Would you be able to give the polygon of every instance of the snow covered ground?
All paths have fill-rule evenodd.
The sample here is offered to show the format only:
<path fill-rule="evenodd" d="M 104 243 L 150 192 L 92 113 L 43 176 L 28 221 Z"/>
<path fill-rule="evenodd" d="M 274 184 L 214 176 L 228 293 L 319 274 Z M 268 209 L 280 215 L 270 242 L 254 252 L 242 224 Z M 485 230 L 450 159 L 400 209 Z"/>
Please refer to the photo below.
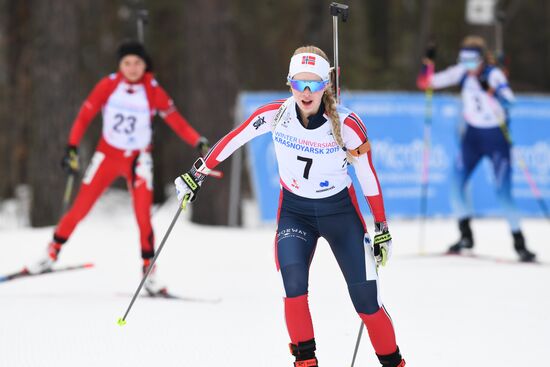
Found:
<path fill-rule="evenodd" d="M 124 193 L 110 192 L 104 196 L 77 230 L 63 251 L 59 265 L 94 262 L 94 269 L 48 275 L 0 284 L 0 367 L 164 366 L 291 366 L 282 305 L 282 287 L 273 259 L 274 228 L 231 229 L 193 225 L 184 217 L 180 218 L 159 259 L 159 276 L 173 292 L 194 299 L 188 302 L 139 298 L 128 317 L 126 326 L 120 328 L 115 321 L 123 314 L 140 279 L 140 265 L 137 226 L 132 215 L 129 199 Z M 383 299 L 394 321 L 399 344 L 409 366 L 435 367 L 494 366 L 546 366 L 550 343 L 550 224 L 544 220 L 524 220 L 524 230 L 528 243 L 546 265 L 527 265 L 466 258 L 418 256 L 418 221 L 390 221 L 394 242 L 394 256 L 387 267 L 381 270 Z M 360 322 L 348 296 L 344 280 L 326 243 L 320 241 L 311 270 L 310 300 L 321 366 L 349 366 Z M 51 236 L 52 229 L 4 228 L 0 232 L 0 274 L 12 272 L 38 258 Z M 473 222 L 478 253 L 506 259 L 516 259 L 505 221 L 493 219 Z M 442 252 L 457 236 L 456 224 L 450 220 L 430 220 L 427 224 L 427 252 Z M 169 202 L 154 215 L 154 225 L 159 243 L 178 206 Z M 367 337 L 364 333 L 356 366 L 378 366 L 377 360 Z M 195 205 L 207 205 L 207 198 L 200 198 Z"/>

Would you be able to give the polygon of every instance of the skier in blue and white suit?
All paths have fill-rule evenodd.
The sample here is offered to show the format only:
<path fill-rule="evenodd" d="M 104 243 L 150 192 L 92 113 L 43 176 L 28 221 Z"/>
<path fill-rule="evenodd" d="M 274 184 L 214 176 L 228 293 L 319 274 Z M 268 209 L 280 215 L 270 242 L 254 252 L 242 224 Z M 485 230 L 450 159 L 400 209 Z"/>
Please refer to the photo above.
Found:
<path fill-rule="evenodd" d="M 491 161 L 494 171 L 497 196 L 502 205 L 513 236 L 514 247 L 521 261 L 530 262 L 535 260 L 535 255 L 526 248 L 525 240 L 519 225 L 519 217 L 511 193 L 511 140 L 508 134 L 508 108 L 514 101 L 514 95 L 502 70 L 494 66 L 493 57 L 488 51 L 483 38 L 476 36 L 468 36 L 463 41 L 457 64 L 434 74 L 433 49 L 427 51 L 423 69 L 417 80 L 418 87 L 422 89 L 432 88 L 437 89 L 460 85 L 465 126 L 461 136 L 461 147 L 456 164 L 455 194 L 453 203 L 459 217 L 460 240 L 449 248 L 449 253 L 458 253 L 473 248 L 474 242 L 470 224 L 471 213 L 466 202 L 466 185 L 473 171 L 482 158 L 486 157 Z"/>

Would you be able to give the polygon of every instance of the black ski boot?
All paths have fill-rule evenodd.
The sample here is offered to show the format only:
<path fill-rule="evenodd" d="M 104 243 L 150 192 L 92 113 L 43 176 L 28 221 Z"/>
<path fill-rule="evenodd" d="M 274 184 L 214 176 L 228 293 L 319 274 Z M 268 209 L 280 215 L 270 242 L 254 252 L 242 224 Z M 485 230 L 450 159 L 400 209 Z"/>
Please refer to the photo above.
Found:
<path fill-rule="evenodd" d="M 473 238 L 473 234 L 470 227 L 470 218 L 464 218 L 459 221 L 459 228 L 461 236 L 458 242 L 451 246 L 448 250 L 448 254 L 460 254 L 464 250 L 468 250 L 473 248 L 474 243 Z"/>
<path fill-rule="evenodd" d="M 397 349 L 394 353 L 387 355 L 377 355 L 378 358 L 383 367 L 404 367 L 406 364 L 400 353 L 399 348 L 397 348 Z"/>
<path fill-rule="evenodd" d="M 512 233 L 514 241 L 514 247 L 519 257 L 521 262 L 534 262 L 536 259 L 536 255 L 527 249 L 525 244 L 525 240 L 521 230 Z"/>
<path fill-rule="evenodd" d="M 296 356 L 296 360 L 294 363 L 294 367 L 318 367 L 318 362 L 315 356 L 316 345 L 315 344 L 315 338 L 304 342 L 299 342 L 297 345 L 293 344 L 289 344 L 292 355 Z"/>

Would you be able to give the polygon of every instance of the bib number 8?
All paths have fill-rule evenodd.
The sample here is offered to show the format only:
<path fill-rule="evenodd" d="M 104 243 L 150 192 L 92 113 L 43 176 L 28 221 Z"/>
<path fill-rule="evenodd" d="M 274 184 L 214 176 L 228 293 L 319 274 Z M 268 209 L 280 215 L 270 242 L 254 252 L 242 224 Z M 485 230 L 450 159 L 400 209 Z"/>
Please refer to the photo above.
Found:
<path fill-rule="evenodd" d="M 116 122 L 113 127 L 114 130 L 119 133 L 131 134 L 134 132 L 136 123 L 137 121 L 136 117 L 131 115 L 127 116 L 125 116 L 121 113 L 117 113 L 113 118 L 117 121 Z"/>

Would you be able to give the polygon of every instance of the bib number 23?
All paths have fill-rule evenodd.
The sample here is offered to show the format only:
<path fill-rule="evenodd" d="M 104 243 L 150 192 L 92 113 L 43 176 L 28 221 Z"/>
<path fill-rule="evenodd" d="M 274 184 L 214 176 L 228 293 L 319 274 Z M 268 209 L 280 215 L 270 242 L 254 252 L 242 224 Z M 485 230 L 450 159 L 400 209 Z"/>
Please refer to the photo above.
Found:
<path fill-rule="evenodd" d="M 131 115 L 125 116 L 121 113 L 117 113 L 114 117 L 115 121 L 113 128 L 117 133 L 132 134 L 135 130 L 135 126 L 137 121 L 136 117 Z"/>

